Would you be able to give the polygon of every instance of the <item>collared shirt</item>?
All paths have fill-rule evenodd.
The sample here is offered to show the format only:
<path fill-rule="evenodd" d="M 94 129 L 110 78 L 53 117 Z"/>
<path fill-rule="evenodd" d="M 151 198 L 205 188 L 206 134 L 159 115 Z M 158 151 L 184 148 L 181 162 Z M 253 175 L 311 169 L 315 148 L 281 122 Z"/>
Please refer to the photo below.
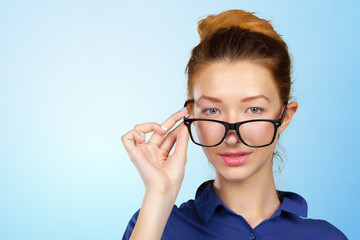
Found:
<path fill-rule="evenodd" d="M 161 240 L 182 240 L 187 239 L 201 240 L 203 239 L 210 240 L 214 239 L 219 240 L 245 239 L 254 240 L 310 240 L 314 239 L 335 240 L 347 240 L 346 236 L 338 229 L 326 221 L 322 220 L 307 218 L 307 204 L 304 198 L 294 192 L 277 191 L 281 205 L 269 219 L 264 220 L 253 229 L 242 216 L 238 215 L 226 206 L 218 197 L 213 189 L 213 181 L 207 181 L 200 186 L 196 193 L 195 200 L 190 200 L 180 205 L 180 207 L 174 206 L 170 215 L 162 236 Z M 130 221 L 123 236 L 123 240 L 129 239 L 135 225 L 139 212 L 138 210 Z"/>

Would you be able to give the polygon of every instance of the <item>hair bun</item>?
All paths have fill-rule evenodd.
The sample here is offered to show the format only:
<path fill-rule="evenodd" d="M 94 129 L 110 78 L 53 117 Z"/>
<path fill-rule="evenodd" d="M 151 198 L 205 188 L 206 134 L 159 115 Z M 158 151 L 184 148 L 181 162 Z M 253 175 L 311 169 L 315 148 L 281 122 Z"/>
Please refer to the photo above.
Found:
<path fill-rule="evenodd" d="M 216 15 L 209 15 L 205 18 L 199 21 L 197 30 L 201 39 L 201 41 L 207 37 L 211 36 L 216 31 L 221 28 L 229 28 L 233 26 L 238 26 L 244 29 L 246 29 L 252 32 L 258 32 L 264 34 L 277 40 L 283 45 L 287 46 L 279 34 L 276 32 L 268 20 L 262 19 L 254 15 L 254 12 L 247 12 L 243 10 L 227 10 L 229 11 L 224 11 Z"/>

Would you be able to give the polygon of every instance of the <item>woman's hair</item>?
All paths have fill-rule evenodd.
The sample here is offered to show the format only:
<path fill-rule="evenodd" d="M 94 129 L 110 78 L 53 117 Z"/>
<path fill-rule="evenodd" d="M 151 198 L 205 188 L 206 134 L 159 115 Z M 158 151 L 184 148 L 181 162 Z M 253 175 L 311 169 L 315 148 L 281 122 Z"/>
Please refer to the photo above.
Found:
<path fill-rule="evenodd" d="M 185 70 L 188 76 L 188 100 L 193 98 L 194 75 L 204 66 L 210 63 L 218 61 L 225 61 L 230 63 L 235 61 L 244 60 L 266 67 L 271 71 L 275 81 L 281 101 L 285 104 L 289 101 L 290 97 L 291 83 L 291 62 L 286 43 L 282 39 L 280 35 L 275 31 L 269 21 L 259 18 L 252 13 L 241 10 L 229 10 L 216 15 L 210 15 L 198 22 L 198 32 L 201 39 L 199 44 L 193 48 L 190 59 Z"/>

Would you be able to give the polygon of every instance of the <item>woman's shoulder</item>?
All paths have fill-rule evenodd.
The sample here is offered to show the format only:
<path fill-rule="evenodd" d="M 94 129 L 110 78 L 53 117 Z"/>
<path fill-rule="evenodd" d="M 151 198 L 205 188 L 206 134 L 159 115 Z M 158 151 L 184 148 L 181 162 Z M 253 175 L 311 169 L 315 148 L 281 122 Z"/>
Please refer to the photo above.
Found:
<path fill-rule="evenodd" d="M 197 215 L 196 209 L 194 204 L 194 200 L 191 199 L 186 202 L 182 203 L 180 207 L 174 205 L 169 217 L 166 225 L 164 231 L 165 239 L 172 239 L 173 234 L 178 235 L 178 232 L 184 228 L 188 228 L 188 227 L 201 221 L 198 214 Z M 135 226 L 141 209 L 138 209 L 133 215 L 128 223 L 128 224 L 123 235 L 123 240 L 129 240 Z M 182 233 L 186 235 L 186 232 Z"/>
<path fill-rule="evenodd" d="M 296 224 L 296 228 L 301 229 L 302 234 L 305 236 L 310 236 L 313 238 L 315 237 L 319 239 L 329 239 L 344 240 L 348 239 L 341 230 L 340 230 L 332 224 L 326 220 L 322 219 L 306 218 L 292 215 L 288 218 L 292 220 L 293 224 Z"/>
<path fill-rule="evenodd" d="M 306 200 L 302 196 L 297 193 L 286 191 L 278 191 L 278 196 L 281 201 L 281 205 L 279 209 L 280 221 L 284 221 L 288 227 L 300 232 L 302 235 L 311 237 L 312 238 L 317 237 L 320 239 L 330 239 L 343 240 L 347 239 L 343 232 L 342 233 L 339 229 L 329 222 L 323 219 L 319 219 L 308 217 L 308 206 Z"/>

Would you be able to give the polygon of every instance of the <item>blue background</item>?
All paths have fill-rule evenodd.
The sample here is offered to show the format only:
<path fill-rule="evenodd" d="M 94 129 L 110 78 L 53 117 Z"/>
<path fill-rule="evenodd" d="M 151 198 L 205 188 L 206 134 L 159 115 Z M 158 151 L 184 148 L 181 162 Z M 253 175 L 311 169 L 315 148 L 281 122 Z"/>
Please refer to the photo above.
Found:
<path fill-rule="evenodd" d="M 356 239 L 358 227 L 357 219 L 360 213 L 358 137 L 360 133 L 359 122 L 359 62 L 360 46 L 359 15 L 360 4 L 356 1 L 188 1 L 2 1 L 0 5 L 0 239 L 120 239 L 131 216 L 140 207 L 144 191 L 142 181 L 123 148 L 120 138 L 136 124 L 151 121 L 161 122 L 174 112 L 180 109 L 186 97 L 186 78 L 184 70 L 192 49 L 199 41 L 196 29 L 198 20 L 207 15 L 235 8 L 256 12 L 258 16 L 270 20 L 288 44 L 294 60 L 294 96 L 300 105 L 298 111 L 280 142 L 287 152 L 283 171 L 275 176 L 278 189 L 297 192 L 308 200 L 310 217 L 325 219 L 339 228 L 351 239 Z M 177 200 L 177 204 L 194 197 L 198 185 L 215 175 L 201 149 L 190 143 L 185 178 Z"/>

